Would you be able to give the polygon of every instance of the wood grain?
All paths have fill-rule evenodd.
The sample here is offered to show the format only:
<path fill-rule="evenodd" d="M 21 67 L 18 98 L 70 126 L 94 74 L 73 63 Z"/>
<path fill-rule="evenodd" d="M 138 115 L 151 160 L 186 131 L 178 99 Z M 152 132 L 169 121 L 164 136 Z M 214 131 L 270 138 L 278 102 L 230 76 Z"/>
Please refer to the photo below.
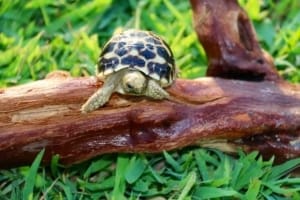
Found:
<path fill-rule="evenodd" d="M 300 155 L 299 145 L 300 123 L 300 93 L 299 86 L 292 86 L 288 84 L 277 84 L 267 81 L 257 83 L 252 82 L 214 78 L 203 78 L 196 80 L 187 80 L 179 79 L 168 91 L 177 101 L 153 101 L 144 97 L 125 96 L 114 94 L 108 104 L 103 108 L 88 114 L 82 114 L 79 109 L 85 101 L 102 83 L 92 78 L 76 78 L 55 76 L 51 78 L 23 85 L 2 90 L 0 94 L 0 167 L 9 167 L 30 163 L 41 149 L 46 148 L 45 163 L 49 162 L 52 155 L 59 154 L 63 164 L 70 164 L 82 161 L 104 153 L 119 152 L 158 152 L 193 145 L 212 145 L 226 142 L 227 146 L 222 145 L 225 151 L 228 145 L 244 147 L 246 151 L 250 143 L 245 140 L 252 136 L 263 135 L 272 136 L 285 134 L 290 136 L 289 151 L 273 151 L 278 157 L 287 158 L 295 157 Z M 252 149 L 259 148 L 257 144 L 251 144 Z"/>

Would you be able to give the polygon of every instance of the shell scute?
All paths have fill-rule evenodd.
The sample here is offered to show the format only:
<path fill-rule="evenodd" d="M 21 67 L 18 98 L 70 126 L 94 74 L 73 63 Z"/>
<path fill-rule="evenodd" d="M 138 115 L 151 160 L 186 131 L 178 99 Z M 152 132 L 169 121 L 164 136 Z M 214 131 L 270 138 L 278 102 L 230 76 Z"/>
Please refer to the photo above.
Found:
<path fill-rule="evenodd" d="M 142 56 L 146 59 L 151 59 L 155 58 L 156 54 L 154 52 L 147 49 L 143 49 L 145 50 L 142 50 L 139 52 L 141 56 Z"/>
<path fill-rule="evenodd" d="M 115 53 L 119 56 L 121 57 L 127 54 L 128 53 L 128 49 L 127 49 L 123 47 L 122 48 L 116 49 Z"/>
<path fill-rule="evenodd" d="M 145 63 L 145 61 L 139 57 L 138 56 L 134 56 L 130 55 L 128 56 L 127 56 L 123 58 L 122 57 L 121 64 L 124 65 L 128 65 L 129 67 L 133 67 L 135 66 L 140 67 L 144 67 Z"/>
<path fill-rule="evenodd" d="M 114 58 L 106 59 L 104 59 L 102 63 L 103 63 L 103 70 L 105 71 L 111 69 L 115 69 L 115 68 L 119 63 L 119 59 L 115 57 Z"/>

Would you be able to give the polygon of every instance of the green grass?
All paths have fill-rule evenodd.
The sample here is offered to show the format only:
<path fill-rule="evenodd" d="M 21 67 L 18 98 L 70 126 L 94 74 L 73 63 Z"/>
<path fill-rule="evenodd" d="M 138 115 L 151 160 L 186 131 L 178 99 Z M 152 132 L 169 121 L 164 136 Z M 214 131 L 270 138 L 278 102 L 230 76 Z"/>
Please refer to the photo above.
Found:
<path fill-rule="evenodd" d="M 186 149 L 158 154 L 110 154 L 67 168 L 60 165 L 58 157 L 53 157 L 51 165 L 47 167 L 39 167 L 42 152 L 31 165 L 7 170 L 0 170 L 0 199 L 124 199 L 213 199 L 300 199 L 300 179 L 288 176 L 290 170 L 300 165 L 300 159 L 292 160 L 281 165 L 274 165 L 272 160 L 263 160 L 256 152 L 246 155 L 240 152 L 236 159 L 216 150 L 196 148 L 186 148 Z M 58 69 L 70 71 L 73 76 L 86 76 L 94 73 L 94 66 L 103 45 L 116 30 L 128 28 L 138 28 L 151 30 L 162 36 L 170 45 L 175 55 L 176 63 L 181 69 L 181 78 L 193 78 L 204 76 L 207 63 L 203 48 L 198 42 L 192 26 L 192 15 L 188 1 L 172 0 L 136 0 L 120 1 L 114 0 L 74 1 L 62 0 L 56 1 L 42 0 L 20 1 L 0 1 L 0 87 L 6 87 L 44 78 L 47 73 Z M 296 0 L 287 0 L 277 1 L 239 0 L 252 19 L 262 47 L 274 57 L 276 66 L 285 79 L 291 82 L 300 83 L 300 2 Z"/>
<path fill-rule="evenodd" d="M 240 152 L 239 156 L 235 159 L 216 150 L 193 148 L 187 148 L 183 150 L 154 155 L 148 154 L 135 154 L 105 155 L 83 163 L 67 168 L 61 166 L 56 163 L 50 167 L 58 169 L 54 171 L 47 167 L 42 167 L 37 171 L 42 154 L 41 152 L 31 166 L 14 169 L 0 171 L 0 199 L 18 199 L 22 196 L 26 199 L 118 199 L 147 199 L 153 197 L 164 197 L 168 199 L 205 199 L 210 198 L 255 200 L 256 199 L 300 199 L 300 179 L 287 176 L 290 171 L 300 164 L 300 158 L 292 160 L 280 165 L 274 166 L 272 160 L 263 161 L 256 151 L 247 155 Z"/>

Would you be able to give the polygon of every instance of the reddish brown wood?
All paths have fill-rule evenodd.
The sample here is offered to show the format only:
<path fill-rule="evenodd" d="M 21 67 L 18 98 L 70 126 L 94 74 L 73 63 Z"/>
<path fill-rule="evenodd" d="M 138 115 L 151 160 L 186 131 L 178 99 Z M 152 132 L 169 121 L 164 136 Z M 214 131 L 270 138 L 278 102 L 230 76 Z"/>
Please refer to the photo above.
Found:
<path fill-rule="evenodd" d="M 268 54 L 261 49 L 256 37 L 254 29 L 251 22 L 248 17 L 246 12 L 239 6 L 236 0 L 190 0 L 192 6 L 194 17 L 194 26 L 199 39 L 205 50 L 209 63 L 207 73 L 208 76 L 228 78 L 230 79 L 249 80 L 259 81 L 266 80 L 277 81 L 281 80 L 274 66 L 273 59 Z"/>
<path fill-rule="evenodd" d="M 89 114 L 81 114 L 79 110 L 84 101 L 101 85 L 92 78 L 69 78 L 57 76 L 52 76 L 52 78 L 2 90 L 0 94 L 0 167 L 16 166 L 30 163 L 36 155 L 42 148 L 46 149 L 45 163 L 49 162 L 51 155 L 59 154 L 63 163 L 68 164 L 79 162 L 104 153 L 119 152 L 159 152 L 191 145 L 226 142 L 240 146 L 247 145 L 245 141 L 238 142 L 242 138 L 263 134 L 267 135 L 284 134 L 292 138 L 295 144 L 289 144 L 290 151 L 273 151 L 276 155 L 285 158 L 300 156 L 299 146 L 300 126 L 300 87 L 286 84 L 276 84 L 267 81 L 258 83 L 214 78 L 203 78 L 196 80 L 179 80 L 168 90 L 173 97 L 177 98 L 179 102 L 163 101 L 152 101 L 143 97 L 129 97 L 115 94 L 105 107 Z M 254 149 L 259 147 L 252 143 Z"/>

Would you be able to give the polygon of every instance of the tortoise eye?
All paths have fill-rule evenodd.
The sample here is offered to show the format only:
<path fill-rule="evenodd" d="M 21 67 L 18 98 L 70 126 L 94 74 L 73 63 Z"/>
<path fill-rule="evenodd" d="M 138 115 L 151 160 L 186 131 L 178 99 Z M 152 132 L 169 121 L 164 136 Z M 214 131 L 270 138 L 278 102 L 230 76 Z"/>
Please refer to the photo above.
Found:
<path fill-rule="evenodd" d="M 126 87 L 130 89 L 133 89 L 133 87 L 130 83 L 126 83 Z"/>

